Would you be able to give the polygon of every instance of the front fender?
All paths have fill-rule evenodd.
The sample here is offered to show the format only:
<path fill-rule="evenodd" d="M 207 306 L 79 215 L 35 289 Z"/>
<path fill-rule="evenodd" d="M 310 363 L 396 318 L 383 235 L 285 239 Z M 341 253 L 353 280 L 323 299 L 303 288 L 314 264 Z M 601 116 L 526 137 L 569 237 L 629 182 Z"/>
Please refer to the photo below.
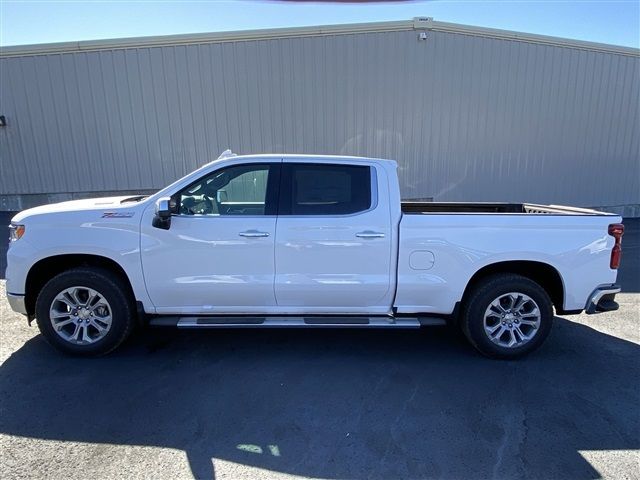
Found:
<path fill-rule="evenodd" d="M 55 229 L 41 223 L 27 224 L 25 235 L 20 240 L 11 243 L 7 255 L 7 293 L 25 295 L 27 278 L 30 270 L 39 262 L 45 259 L 62 255 L 91 255 L 106 258 L 118 264 L 128 277 L 136 299 L 142 302 L 146 311 L 151 311 L 153 306 L 144 286 L 139 244 L 140 244 L 139 221 L 125 222 L 118 219 L 100 219 L 93 222 L 59 222 Z"/>

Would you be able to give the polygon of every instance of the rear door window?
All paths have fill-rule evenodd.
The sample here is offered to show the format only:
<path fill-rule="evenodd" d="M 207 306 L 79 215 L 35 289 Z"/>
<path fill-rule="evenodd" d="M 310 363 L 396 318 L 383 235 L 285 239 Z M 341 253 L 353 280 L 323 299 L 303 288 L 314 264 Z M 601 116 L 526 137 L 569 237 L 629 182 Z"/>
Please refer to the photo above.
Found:
<path fill-rule="evenodd" d="M 369 166 L 330 164 L 288 163 L 283 165 L 283 170 L 280 210 L 279 215 L 339 215 L 352 214 L 368 210 L 371 206 L 371 172 Z"/>

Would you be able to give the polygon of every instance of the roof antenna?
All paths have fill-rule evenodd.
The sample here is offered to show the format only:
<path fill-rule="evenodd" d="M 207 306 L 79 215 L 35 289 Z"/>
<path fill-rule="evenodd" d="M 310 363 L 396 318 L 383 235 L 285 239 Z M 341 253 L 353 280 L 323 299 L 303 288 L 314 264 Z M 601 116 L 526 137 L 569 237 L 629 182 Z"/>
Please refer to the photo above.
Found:
<path fill-rule="evenodd" d="M 226 149 L 226 150 L 222 152 L 218 158 L 218 160 L 226 158 L 233 157 L 237 156 L 238 155 L 234 153 L 230 150 L 232 149 Z"/>

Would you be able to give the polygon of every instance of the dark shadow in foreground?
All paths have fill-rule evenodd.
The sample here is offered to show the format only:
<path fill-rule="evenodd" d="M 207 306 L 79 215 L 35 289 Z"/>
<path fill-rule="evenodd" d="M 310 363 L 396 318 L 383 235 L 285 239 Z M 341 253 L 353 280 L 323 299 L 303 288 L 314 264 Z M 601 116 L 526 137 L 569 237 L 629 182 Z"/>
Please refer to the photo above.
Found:
<path fill-rule="evenodd" d="M 444 328 L 418 332 L 358 331 L 231 331 L 199 332 L 153 331 L 135 339 L 110 357 L 93 360 L 73 359 L 56 353 L 38 336 L 12 355 L 0 369 L 1 433 L 43 439 L 176 448 L 186 451 L 193 474 L 200 479 L 213 477 L 212 460 L 217 458 L 291 474 L 327 478 L 479 478 L 483 477 L 596 478 L 600 476 L 580 454 L 581 450 L 639 449 L 637 406 L 640 402 L 638 346 L 558 317 L 553 334 L 542 349 L 521 362 L 493 361 L 482 358 Z"/>

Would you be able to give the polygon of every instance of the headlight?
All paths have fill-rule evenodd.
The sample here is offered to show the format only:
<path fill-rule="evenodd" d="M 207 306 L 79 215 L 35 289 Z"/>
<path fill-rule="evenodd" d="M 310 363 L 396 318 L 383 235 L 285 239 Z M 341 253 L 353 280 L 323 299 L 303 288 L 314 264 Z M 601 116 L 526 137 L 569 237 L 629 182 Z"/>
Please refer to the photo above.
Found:
<path fill-rule="evenodd" d="M 18 240 L 24 235 L 25 231 L 25 226 L 23 225 L 11 224 L 9 225 L 10 241 L 13 242 Z"/>

